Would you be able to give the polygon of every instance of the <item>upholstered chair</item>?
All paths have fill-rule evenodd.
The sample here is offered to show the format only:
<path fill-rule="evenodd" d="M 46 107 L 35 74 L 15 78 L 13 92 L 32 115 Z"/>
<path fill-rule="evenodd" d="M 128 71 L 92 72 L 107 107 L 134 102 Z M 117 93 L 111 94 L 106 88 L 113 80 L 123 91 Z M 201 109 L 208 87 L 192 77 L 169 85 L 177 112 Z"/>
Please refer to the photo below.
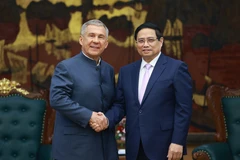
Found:
<path fill-rule="evenodd" d="M 42 94 L 38 93 L 31 93 L 21 88 L 19 88 L 20 84 L 14 81 L 10 81 L 4 78 L 5 79 L 0 80 L 0 160 L 50 160 L 51 144 L 43 144 L 44 134 L 44 126 L 45 122 L 47 101 L 42 97 Z M 50 141 L 49 139 L 45 142 Z"/>
<path fill-rule="evenodd" d="M 239 137 L 240 133 L 240 89 L 231 89 L 221 86 L 215 85 L 211 85 L 207 90 L 206 95 L 208 106 L 213 116 L 216 126 L 216 142 L 199 146 L 195 148 L 192 152 L 192 156 L 194 160 L 240 160 L 240 141 Z"/>

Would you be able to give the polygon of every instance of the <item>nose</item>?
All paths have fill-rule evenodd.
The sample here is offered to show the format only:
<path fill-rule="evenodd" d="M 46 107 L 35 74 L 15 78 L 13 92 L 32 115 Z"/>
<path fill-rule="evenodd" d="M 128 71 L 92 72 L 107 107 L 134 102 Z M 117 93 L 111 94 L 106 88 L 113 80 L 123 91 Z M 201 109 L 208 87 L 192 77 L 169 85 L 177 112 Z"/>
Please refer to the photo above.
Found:
<path fill-rule="evenodd" d="M 93 39 L 93 43 L 94 42 L 98 43 L 100 41 L 98 37 L 96 35 Z"/>
<path fill-rule="evenodd" d="M 145 40 L 143 44 L 143 46 L 149 46 L 149 44 L 147 40 Z"/>
<path fill-rule="evenodd" d="M 149 46 L 149 43 L 147 39 L 145 39 L 143 45 L 144 46 Z"/>

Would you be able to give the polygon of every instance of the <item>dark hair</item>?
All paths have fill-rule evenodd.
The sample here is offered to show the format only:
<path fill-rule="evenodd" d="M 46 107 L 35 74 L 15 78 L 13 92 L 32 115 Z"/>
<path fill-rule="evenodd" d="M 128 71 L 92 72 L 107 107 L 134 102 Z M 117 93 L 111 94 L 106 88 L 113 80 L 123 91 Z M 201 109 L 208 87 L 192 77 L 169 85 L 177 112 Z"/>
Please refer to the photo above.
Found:
<path fill-rule="evenodd" d="M 137 39 L 137 35 L 139 31 L 145 28 L 147 28 L 154 29 L 158 40 L 162 37 L 163 37 L 162 33 L 160 29 L 157 25 L 150 22 L 146 22 L 137 27 L 136 31 L 135 29 L 134 39 L 136 40 Z"/>

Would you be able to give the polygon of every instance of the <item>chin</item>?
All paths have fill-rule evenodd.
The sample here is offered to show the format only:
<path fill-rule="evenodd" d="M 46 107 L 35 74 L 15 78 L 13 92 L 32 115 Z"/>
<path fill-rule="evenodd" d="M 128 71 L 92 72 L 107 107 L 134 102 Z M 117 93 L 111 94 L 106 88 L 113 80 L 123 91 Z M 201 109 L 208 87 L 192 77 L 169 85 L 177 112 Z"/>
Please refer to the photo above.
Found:
<path fill-rule="evenodd" d="M 149 57 L 147 56 L 152 56 L 152 52 L 147 52 L 140 54 L 143 56 Z"/>

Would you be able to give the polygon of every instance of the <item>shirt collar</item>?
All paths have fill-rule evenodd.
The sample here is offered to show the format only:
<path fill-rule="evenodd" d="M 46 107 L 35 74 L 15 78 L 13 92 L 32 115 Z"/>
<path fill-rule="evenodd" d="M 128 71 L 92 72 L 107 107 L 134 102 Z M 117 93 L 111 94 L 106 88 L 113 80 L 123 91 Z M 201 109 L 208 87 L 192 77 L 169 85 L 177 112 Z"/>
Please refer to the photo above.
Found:
<path fill-rule="evenodd" d="M 86 55 L 84 52 L 82 52 L 84 56 L 90 59 L 95 61 L 95 60 Z M 99 59 L 97 63 L 97 66 L 99 66 L 101 61 L 101 57 L 99 57 Z"/>

